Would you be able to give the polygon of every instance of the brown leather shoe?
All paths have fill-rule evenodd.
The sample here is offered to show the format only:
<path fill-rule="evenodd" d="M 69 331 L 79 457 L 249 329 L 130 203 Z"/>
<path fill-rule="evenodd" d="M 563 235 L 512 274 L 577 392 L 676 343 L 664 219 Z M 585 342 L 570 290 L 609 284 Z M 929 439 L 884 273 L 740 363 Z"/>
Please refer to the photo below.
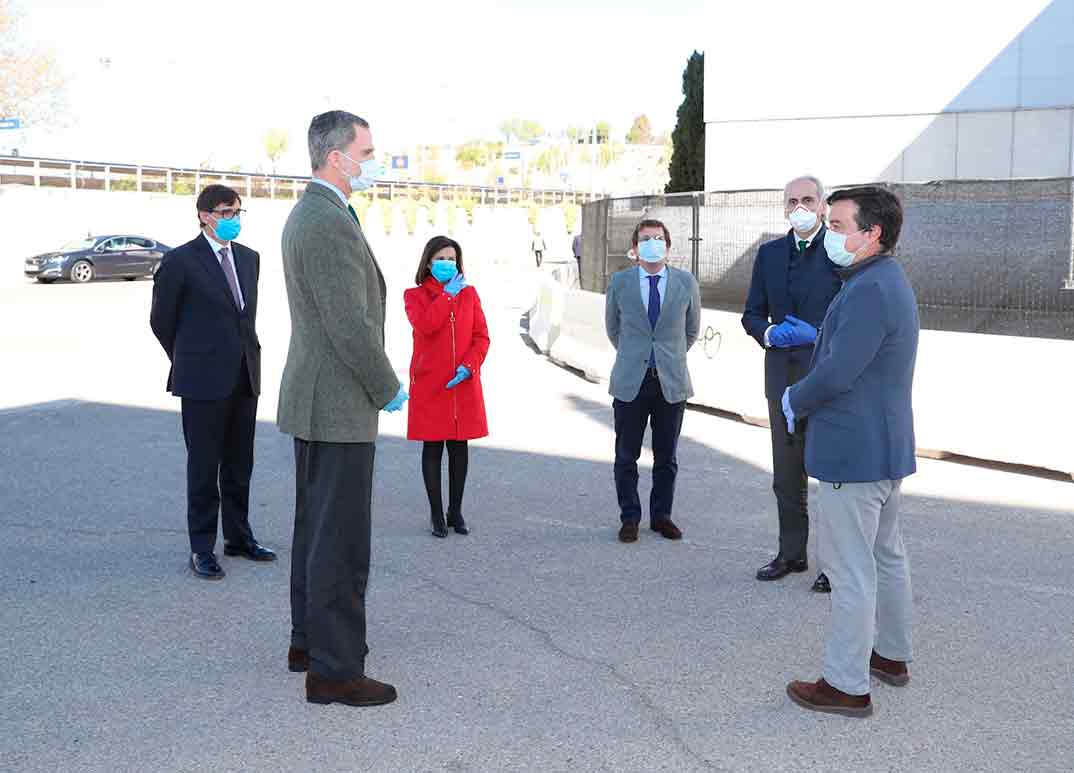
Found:
<path fill-rule="evenodd" d="M 639 526 L 637 523 L 629 522 L 624 522 L 619 530 L 618 537 L 619 541 L 625 543 L 632 543 L 638 541 Z"/>
<path fill-rule="evenodd" d="M 396 689 L 391 685 L 364 676 L 349 680 L 327 680 L 309 672 L 306 676 L 307 702 L 324 705 L 338 703 L 353 706 L 373 706 L 391 703 L 397 698 Z"/>
<path fill-rule="evenodd" d="M 291 646 L 288 651 L 287 659 L 289 671 L 296 673 L 306 672 L 309 668 L 309 656 L 308 651 Z"/>
<path fill-rule="evenodd" d="M 787 685 L 787 693 L 793 702 L 804 708 L 814 711 L 861 718 L 870 716 L 873 712 L 870 695 L 857 696 L 844 693 L 831 686 L 823 678 L 814 683 L 793 681 Z"/>
<path fill-rule="evenodd" d="M 680 529 L 668 518 L 652 523 L 650 527 L 652 531 L 657 532 L 667 539 L 672 540 L 681 540 L 683 535 Z"/>
<path fill-rule="evenodd" d="M 881 681 L 893 686 L 901 687 L 907 685 L 910 679 L 906 662 L 884 658 L 873 651 L 870 660 L 870 673 Z"/>

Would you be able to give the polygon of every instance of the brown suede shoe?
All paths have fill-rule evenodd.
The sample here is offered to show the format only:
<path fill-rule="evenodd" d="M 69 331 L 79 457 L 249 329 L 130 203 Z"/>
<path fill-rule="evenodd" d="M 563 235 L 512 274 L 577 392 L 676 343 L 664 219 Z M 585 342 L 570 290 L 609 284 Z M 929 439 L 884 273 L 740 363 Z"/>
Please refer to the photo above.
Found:
<path fill-rule="evenodd" d="M 619 531 L 618 538 L 620 542 L 627 543 L 632 543 L 638 541 L 639 525 L 636 523 L 628 522 L 624 522 Z"/>
<path fill-rule="evenodd" d="M 844 693 L 831 686 L 823 678 L 814 683 L 794 681 L 787 685 L 787 693 L 793 702 L 804 708 L 814 711 L 861 718 L 870 716 L 873 712 L 870 695 L 856 696 Z"/>
<path fill-rule="evenodd" d="M 287 659 L 289 671 L 296 673 L 306 672 L 309 668 L 309 656 L 308 651 L 291 646 L 288 651 Z"/>
<path fill-rule="evenodd" d="M 393 686 L 364 676 L 354 679 L 341 681 L 324 679 L 310 672 L 306 676 L 307 702 L 325 705 L 333 703 L 339 703 L 351 706 L 373 706 L 391 703 L 397 698 L 397 691 Z"/>
<path fill-rule="evenodd" d="M 893 686 L 901 687 L 907 685 L 910 679 L 906 662 L 884 658 L 873 651 L 870 660 L 870 673 L 881 681 Z"/>
<path fill-rule="evenodd" d="M 668 518 L 652 523 L 650 527 L 652 531 L 657 532 L 667 539 L 672 540 L 681 540 L 683 535 L 680 529 Z"/>

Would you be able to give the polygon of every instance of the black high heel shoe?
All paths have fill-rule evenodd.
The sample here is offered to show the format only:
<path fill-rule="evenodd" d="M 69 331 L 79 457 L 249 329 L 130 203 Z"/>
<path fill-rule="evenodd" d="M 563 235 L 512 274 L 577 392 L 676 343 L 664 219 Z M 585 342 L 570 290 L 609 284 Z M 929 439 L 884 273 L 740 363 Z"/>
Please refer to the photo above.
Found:
<path fill-rule="evenodd" d="M 431 530 L 433 535 L 438 538 L 446 538 L 448 535 L 447 527 L 443 514 L 431 515 L 431 522 L 432 526 Z"/>
<path fill-rule="evenodd" d="M 448 514 L 446 526 L 453 528 L 456 533 L 462 535 L 466 535 L 470 533 L 462 515 L 460 514 Z"/>

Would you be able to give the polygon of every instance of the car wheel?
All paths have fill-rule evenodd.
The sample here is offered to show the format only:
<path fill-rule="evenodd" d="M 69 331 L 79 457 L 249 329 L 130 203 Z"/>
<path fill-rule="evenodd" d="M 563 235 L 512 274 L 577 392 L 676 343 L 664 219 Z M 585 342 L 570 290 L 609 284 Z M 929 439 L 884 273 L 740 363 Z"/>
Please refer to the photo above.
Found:
<path fill-rule="evenodd" d="M 72 266 L 70 274 L 71 280 L 77 283 L 85 283 L 91 281 L 94 276 L 94 270 L 92 264 L 84 260 L 79 260 Z"/>

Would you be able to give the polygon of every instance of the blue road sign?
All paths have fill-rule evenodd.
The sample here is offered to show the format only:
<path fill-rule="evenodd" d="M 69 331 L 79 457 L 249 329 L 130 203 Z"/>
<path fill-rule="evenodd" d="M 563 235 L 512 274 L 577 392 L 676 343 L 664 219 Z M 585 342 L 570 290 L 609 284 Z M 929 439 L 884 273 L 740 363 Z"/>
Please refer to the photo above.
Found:
<path fill-rule="evenodd" d="M 21 128 L 21 120 L 18 118 L 5 118 L 0 120 L 0 130 L 17 130 Z"/>
<path fill-rule="evenodd" d="M 409 160 L 407 155 L 391 156 L 391 169 L 408 169 L 408 162 Z"/>
<path fill-rule="evenodd" d="M 521 159 L 521 153 L 517 151 L 508 151 L 503 154 L 503 158 L 506 160 L 517 160 Z"/>

